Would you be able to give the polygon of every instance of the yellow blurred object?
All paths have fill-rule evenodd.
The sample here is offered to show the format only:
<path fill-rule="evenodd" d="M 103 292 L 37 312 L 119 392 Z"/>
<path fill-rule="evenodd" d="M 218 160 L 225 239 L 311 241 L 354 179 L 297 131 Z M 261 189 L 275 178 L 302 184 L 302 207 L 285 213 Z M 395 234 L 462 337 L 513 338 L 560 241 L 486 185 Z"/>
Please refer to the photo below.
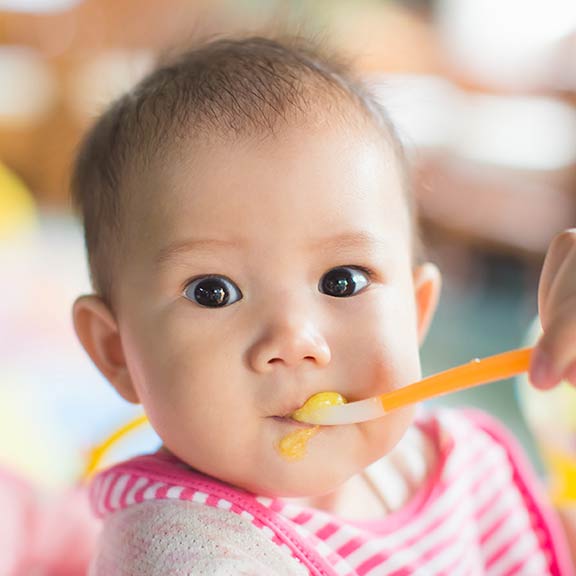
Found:
<path fill-rule="evenodd" d="M 69 453 L 56 428 L 49 412 L 30 384 L 19 372 L 0 365 L 0 439 L 0 466 L 9 469 L 43 487 L 55 488 L 64 485 L 69 479 L 69 474 L 73 473 L 68 461 Z"/>
<path fill-rule="evenodd" d="M 570 454 L 543 447 L 542 454 L 551 475 L 551 496 L 552 500 L 557 506 L 561 506 L 576 502 L 576 458 Z"/>
<path fill-rule="evenodd" d="M 538 390 L 528 382 L 527 373 L 520 378 L 517 389 L 520 406 L 528 426 L 533 434 L 549 478 L 552 501 L 558 506 L 574 505 L 576 501 L 576 388 L 564 381 L 551 390 Z M 528 333 L 527 343 L 535 344 L 541 333 L 541 327 L 537 318 Z"/>
<path fill-rule="evenodd" d="M 36 209 L 34 201 L 30 193 L 22 181 L 4 165 L 0 162 L 0 239 L 9 235 L 15 232 L 32 228 L 36 222 Z"/>
<path fill-rule="evenodd" d="M 86 480 L 92 476 L 100 469 L 102 462 L 113 446 L 117 444 L 124 436 L 146 424 L 149 421 L 145 415 L 141 415 L 120 428 L 112 434 L 104 441 L 92 449 L 89 454 L 87 464 L 83 474 L 83 479 Z"/>

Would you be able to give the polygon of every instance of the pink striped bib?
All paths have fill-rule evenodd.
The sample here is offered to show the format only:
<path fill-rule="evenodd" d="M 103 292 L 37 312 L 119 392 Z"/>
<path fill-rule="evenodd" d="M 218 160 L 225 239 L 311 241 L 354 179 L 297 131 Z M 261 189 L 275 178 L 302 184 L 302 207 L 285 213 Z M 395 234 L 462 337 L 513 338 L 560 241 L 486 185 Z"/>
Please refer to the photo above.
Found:
<path fill-rule="evenodd" d="M 434 473 L 407 506 L 377 521 L 350 521 L 325 512 L 296 505 L 288 499 L 259 497 L 198 473 L 173 457 L 163 454 L 138 457 L 105 470 L 96 477 L 91 487 L 91 501 L 96 514 L 101 517 L 146 501 L 167 499 L 192 501 L 200 505 L 215 507 L 240 516 L 257 528 L 272 542 L 305 566 L 311 575 L 384 575 L 443 574 L 447 575 L 514 574 L 541 576 L 548 574 L 562 576 L 571 574 L 570 562 L 562 533 L 555 517 L 540 498 L 537 483 L 523 456 L 515 443 L 501 427 L 483 414 L 443 411 L 423 418 L 417 424 L 432 438 L 440 453 L 439 463 Z"/>

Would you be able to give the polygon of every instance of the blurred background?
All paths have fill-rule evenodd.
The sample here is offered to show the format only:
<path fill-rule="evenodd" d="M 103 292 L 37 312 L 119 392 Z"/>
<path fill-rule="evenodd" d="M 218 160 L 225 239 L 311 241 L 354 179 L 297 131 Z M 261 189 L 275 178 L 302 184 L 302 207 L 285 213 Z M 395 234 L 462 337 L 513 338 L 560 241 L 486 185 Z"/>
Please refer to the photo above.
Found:
<path fill-rule="evenodd" d="M 159 52 L 177 49 L 201 35 L 286 29 L 310 36 L 349 55 L 388 108 L 411 155 L 428 256 L 444 270 L 444 288 L 439 312 L 423 350 L 423 367 L 427 374 L 524 344 L 536 314 L 537 279 L 548 243 L 559 230 L 576 225 L 576 2 L 570 0 L 73 0 L 0 0 L 0 460 L 48 485 L 60 486 L 76 478 L 88 448 L 138 412 L 113 393 L 82 351 L 73 334 L 70 311 L 74 297 L 89 290 L 80 227 L 71 210 L 68 185 L 70 163 L 83 130 L 111 99 L 132 86 L 152 65 Z M 540 462 L 518 402 L 517 390 L 527 385 L 502 382 L 442 399 L 442 404 L 477 406 L 491 411 L 513 429 L 538 467 Z M 132 438 L 123 448 L 132 451 L 155 444 L 152 434 Z"/>

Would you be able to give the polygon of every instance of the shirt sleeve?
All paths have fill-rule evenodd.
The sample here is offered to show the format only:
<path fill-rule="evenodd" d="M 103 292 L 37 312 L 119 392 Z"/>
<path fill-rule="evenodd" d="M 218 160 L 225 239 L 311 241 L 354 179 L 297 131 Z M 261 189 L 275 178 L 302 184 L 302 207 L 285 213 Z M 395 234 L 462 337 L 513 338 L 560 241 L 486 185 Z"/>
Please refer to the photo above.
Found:
<path fill-rule="evenodd" d="M 190 576 L 210 574 L 216 576 L 266 576 L 273 574 L 280 576 L 302 576 L 310 574 L 307 569 L 285 549 L 270 541 L 261 531 L 239 516 L 226 511 L 189 502 L 164 500 L 147 502 L 118 511 L 106 518 L 95 555 L 88 576 Z"/>

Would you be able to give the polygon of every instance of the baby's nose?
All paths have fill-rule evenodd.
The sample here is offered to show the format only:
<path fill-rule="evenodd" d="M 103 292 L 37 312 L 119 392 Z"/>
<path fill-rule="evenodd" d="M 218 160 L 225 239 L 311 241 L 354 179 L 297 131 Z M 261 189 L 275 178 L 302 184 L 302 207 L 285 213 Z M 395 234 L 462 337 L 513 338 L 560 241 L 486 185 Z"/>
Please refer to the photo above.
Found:
<path fill-rule="evenodd" d="M 330 349 L 326 340 L 319 329 L 312 321 L 301 316 L 297 318 L 285 319 L 270 326 L 253 345 L 249 351 L 249 362 L 253 370 L 264 373 L 272 370 L 279 365 L 295 367 L 303 363 L 308 363 L 321 367 L 330 363 L 331 355 Z"/>

